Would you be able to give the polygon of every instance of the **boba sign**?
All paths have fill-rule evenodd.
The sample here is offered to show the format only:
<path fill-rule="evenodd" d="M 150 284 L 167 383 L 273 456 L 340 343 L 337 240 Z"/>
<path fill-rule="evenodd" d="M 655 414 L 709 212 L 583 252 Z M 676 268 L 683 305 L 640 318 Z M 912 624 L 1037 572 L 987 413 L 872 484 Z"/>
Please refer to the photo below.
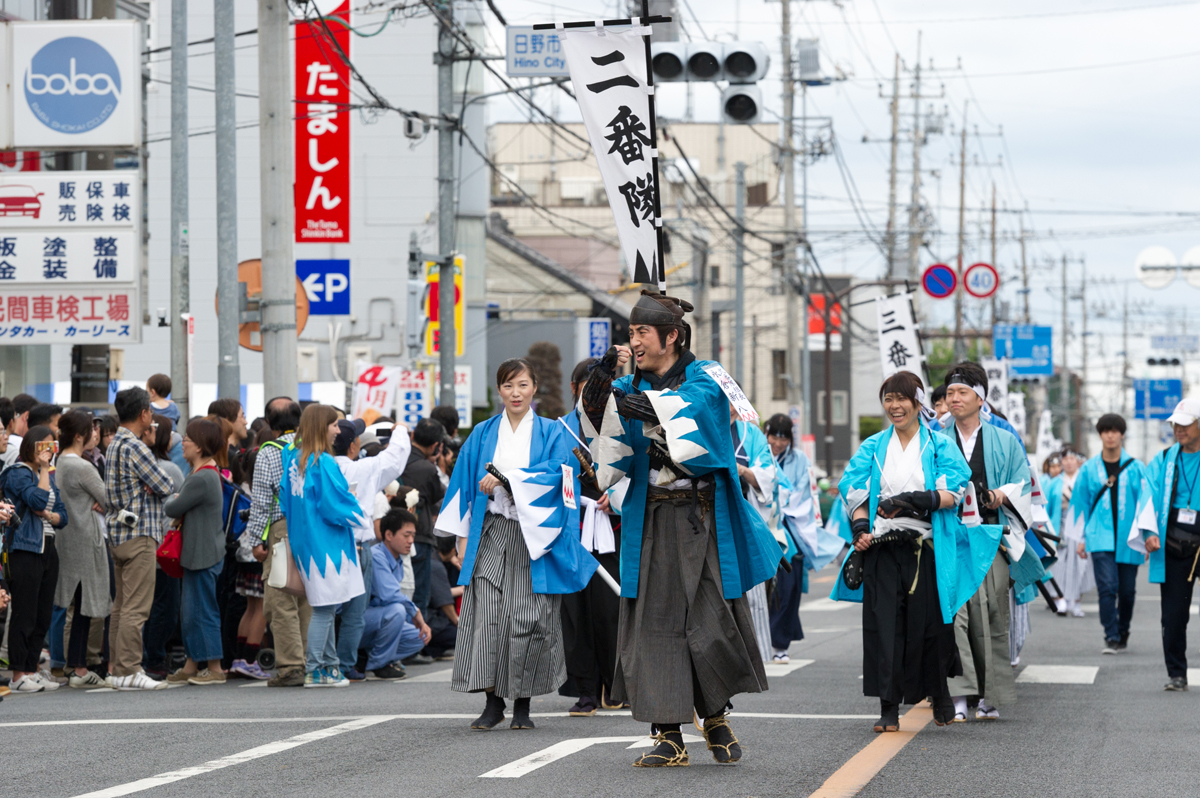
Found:
<path fill-rule="evenodd" d="M 139 47 L 139 23 L 132 20 L 41 22 L 10 22 L 12 146 L 22 148 L 138 146 L 141 136 L 141 71 Z"/>

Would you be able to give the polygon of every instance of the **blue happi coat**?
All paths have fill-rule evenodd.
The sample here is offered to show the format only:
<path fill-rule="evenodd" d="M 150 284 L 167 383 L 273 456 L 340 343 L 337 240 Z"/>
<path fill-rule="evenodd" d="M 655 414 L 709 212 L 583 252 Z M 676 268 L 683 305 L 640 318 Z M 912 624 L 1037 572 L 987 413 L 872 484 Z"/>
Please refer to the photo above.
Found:
<path fill-rule="evenodd" d="M 1152 535 L 1160 535 L 1160 548 L 1148 555 L 1149 563 L 1149 578 L 1152 583 L 1165 583 L 1166 534 L 1168 527 L 1168 518 L 1173 504 L 1172 488 L 1176 480 L 1176 472 L 1179 466 L 1180 445 L 1176 443 L 1170 447 L 1156 455 L 1151 461 L 1147 469 L 1147 480 L 1151 489 L 1155 519 L 1155 528 L 1151 530 L 1144 515 L 1139 516 L 1137 525 L 1143 539 Z"/>
<path fill-rule="evenodd" d="M 635 386 L 633 374 L 614 381 L 613 389 L 633 393 L 644 392 L 656 411 L 662 433 L 647 430 L 642 422 L 625 419 L 617 414 L 615 399 L 610 396 L 599 431 L 585 415 L 580 421 L 591 444 L 600 486 L 604 490 L 628 475 L 630 482 L 622 504 L 621 596 L 637 598 L 650 465 L 647 453 L 651 440 L 646 433 L 659 434 L 673 461 L 685 470 L 681 478 L 701 478 L 714 482 L 715 526 L 723 595 L 731 601 L 775 575 L 782 551 L 759 513 L 742 497 L 729 421 L 729 401 L 715 380 L 702 370 L 712 362 L 694 360 L 685 367 L 685 381 L 675 390 L 655 391 L 644 378 Z"/>
<path fill-rule="evenodd" d="M 792 542 L 787 556 L 792 556 L 793 547 L 803 554 L 805 571 L 821 569 L 836 557 L 844 547 L 844 542 L 834 528 L 827 528 L 820 523 L 818 498 L 813 495 L 809 461 L 805 454 L 790 446 L 777 459 L 779 476 L 778 499 L 785 527 Z M 843 503 L 837 501 L 835 508 Z M 804 579 L 807 585 L 807 572 Z"/>
<path fill-rule="evenodd" d="M 1144 563 L 1144 543 L 1135 543 L 1136 548 L 1130 545 L 1129 538 L 1138 536 L 1139 522 L 1157 533 L 1158 526 L 1154 520 L 1154 492 L 1148 479 L 1146 468 L 1122 449 L 1119 456 L 1120 465 L 1132 461 L 1118 476 L 1118 528 L 1114 532 L 1110 490 L 1106 486 L 1108 475 L 1101 455 L 1090 458 L 1081 468 L 1077 477 L 1070 504 L 1070 511 L 1075 522 L 1083 525 L 1085 546 L 1088 552 L 1115 552 L 1117 563 L 1139 565 Z"/>
<path fill-rule="evenodd" d="M 532 590 L 539 594 L 562 594 L 578 592 L 588 584 L 599 563 L 580 544 L 578 462 L 571 450 L 577 443 L 558 420 L 534 416 L 528 467 L 504 472 L 511 485 L 523 538 L 530 550 Z M 486 474 L 485 466 L 494 458 L 501 423 L 508 423 L 502 412 L 475 427 L 461 447 L 436 524 L 436 530 L 443 534 L 468 538 L 459 583 L 464 586 L 470 583 L 490 497 L 479 490 L 478 483 Z M 570 494 L 574 497 L 574 508 L 565 505 L 563 485 L 566 474 L 563 465 L 571 468 Z"/>
<path fill-rule="evenodd" d="M 366 524 L 360 506 L 331 454 L 310 457 L 302 476 L 299 469 L 300 450 L 295 443 L 281 450 L 283 469 L 278 498 L 280 508 L 287 521 L 289 548 L 302 576 L 309 605 L 318 606 L 341 604 L 365 592 L 353 529 Z"/>
<path fill-rule="evenodd" d="M 1043 481 L 1042 486 L 1046 501 L 1046 511 L 1052 525 L 1054 534 L 1062 536 L 1062 500 L 1064 483 L 1062 473 L 1051 479 Z"/>
<path fill-rule="evenodd" d="M 999 544 L 1000 526 L 988 525 L 966 528 L 957 515 L 957 506 L 935 511 L 932 518 L 932 534 L 939 601 L 945 623 L 953 622 L 956 612 L 978 590 L 994 559 Z M 873 523 L 880 498 L 883 465 L 894 428 L 889 427 L 864 441 L 847 466 L 839 483 L 839 489 L 849 516 L 859 507 L 866 505 Z M 970 469 L 954 441 L 944 435 L 933 433 L 922 424 L 920 431 L 921 460 L 926 489 L 946 490 L 961 501 L 970 478 Z M 840 575 L 830 597 L 836 600 L 862 601 L 862 588 L 852 592 L 846 588 Z"/>

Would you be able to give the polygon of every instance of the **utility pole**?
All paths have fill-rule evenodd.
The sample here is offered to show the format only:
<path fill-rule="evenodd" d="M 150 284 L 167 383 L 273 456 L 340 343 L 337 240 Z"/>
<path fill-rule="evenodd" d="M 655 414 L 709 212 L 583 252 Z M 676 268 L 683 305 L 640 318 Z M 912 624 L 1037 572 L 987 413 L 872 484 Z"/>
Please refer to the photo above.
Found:
<path fill-rule="evenodd" d="M 1086 295 L 1087 274 L 1084 259 L 1080 258 L 1080 263 L 1082 271 L 1080 292 L 1081 310 L 1081 384 L 1077 396 L 1077 421 L 1087 423 L 1087 403 L 1086 398 L 1088 386 L 1088 340 L 1087 325 L 1088 309 Z M 1086 449 L 1087 436 L 1085 435 L 1080 443 Z"/>
<path fill-rule="evenodd" d="M 958 284 L 955 293 L 955 325 L 954 358 L 957 363 L 965 359 L 966 352 L 962 337 L 964 304 L 963 295 L 965 232 L 965 183 L 966 161 L 967 121 L 968 105 L 965 101 L 961 135 L 960 170 L 960 196 L 958 226 L 957 269 Z"/>
<path fill-rule="evenodd" d="M 798 408 L 802 403 L 802 389 L 807 390 L 797 378 L 801 373 L 799 354 L 801 312 L 796 283 L 796 249 L 797 245 L 795 203 L 794 145 L 794 85 L 790 9 L 790 0 L 781 0 L 781 41 L 783 92 L 782 100 L 783 132 L 780 165 L 783 174 L 784 216 L 783 288 L 786 298 L 787 399 L 790 408 Z M 805 404 L 802 417 L 802 430 L 808 433 L 811 429 L 811 407 Z"/>
<path fill-rule="evenodd" d="M 993 181 L 992 186 L 991 209 L 991 228 L 990 233 L 991 255 L 990 264 L 998 270 L 997 261 L 997 239 L 996 235 L 997 231 L 996 227 L 997 219 L 996 186 Z M 997 293 L 993 293 L 991 299 L 991 322 L 993 327 L 997 324 Z"/>
<path fill-rule="evenodd" d="M 1062 350 L 1060 398 L 1064 413 L 1064 432 L 1061 439 L 1070 443 L 1071 437 L 1071 419 L 1069 395 L 1070 391 L 1070 383 L 1068 367 L 1068 339 L 1069 335 L 1068 320 L 1068 290 L 1067 271 L 1068 259 L 1065 253 L 1062 257 L 1061 276 L 1062 304 Z"/>
<path fill-rule="evenodd" d="M 921 78 L 920 49 L 921 35 L 918 31 L 917 54 L 914 70 L 912 136 L 913 148 L 912 184 L 909 213 L 908 272 L 907 279 L 916 282 L 918 275 L 919 256 L 923 236 L 920 227 L 921 150 L 923 139 L 920 122 Z"/>
<path fill-rule="evenodd" d="M 1026 256 L 1025 237 L 1025 233 L 1022 216 L 1020 222 L 1020 239 L 1019 237 L 1021 256 L 1022 284 L 1023 288 L 1023 320 L 1024 324 L 1031 324 L 1030 307 L 1030 297 L 1029 274 Z"/>
<path fill-rule="evenodd" d="M 258 11 L 260 154 L 260 179 L 262 272 L 261 329 L 263 360 L 264 393 L 267 398 L 282 396 L 296 398 L 298 393 L 297 375 L 295 269 L 293 257 L 293 217 L 294 213 L 292 148 L 293 108 L 291 103 L 289 37 L 290 32 L 288 7 L 285 0 L 259 0 Z"/>
<path fill-rule="evenodd" d="M 896 52 L 894 64 L 894 72 L 893 89 L 890 108 L 892 126 L 890 144 L 889 188 L 888 215 L 886 233 L 887 265 L 887 278 L 892 280 L 901 279 L 896 260 L 896 214 L 897 192 L 897 170 L 899 150 L 899 131 L 900 115 L 899 111 L 900 55 Z"/>
<path fill-rule="evenodd" d="M 439 319 L 438 336 L 440 379 L 438 404 L 454 407 L 455 403 L 455 356 L 458 332 L 455 328 L 454 300 L 455 296 L 454 266 L 455 232 L 454 173 L 454 156 L 453 135 L 455 125 L 450 122 L 454 111 L 453 82 L 453 62 L 455 47 L 452 29 L 453 1 L 443 0 L 438 3 L 439 14 L 438 51 L 435 56 L 438 72 L 438 222 L 439 252 L 442 258 L 439 267 Z"/>
<path fill-rule="evenodd" d="M 735 164 L 735 210 L 737 225 L 734 235 L 735 241 L 735 379 L 743 385 L 744 371 L 744 329 L 745 311 L 744 258 L 745 185 L 745 163 L 738 160 Z"/>
<path fill-rule="evenodd" d="M 1122 367 L 1121 390 L 1121 413 L 1124 418 L 1127 414 L 1127 390 L 1129 382 L 1129 372 L 1130 364 L 1128 346 L 1128 325 L 1129 315 L 1128 292 L 1124 292 L 1122 327 Z"/>
<path fill-rule="evenodd" d="M 234 0 L 214 0 L 215 131 L 217 208 L 218 346 L 218 397 L 240 398 L 239 332 L 240 310 L 238 276 L 237 227 L 237 191 Z"/>
<path fill-rule="evenodd" d="M 187 347 L 187 328 L 182 317 L 190 312 L 190 283 L 188 225 L 188 115 L 187 0 L 174 0 L 171 6 L 171 203 L 170 208 L 171 218 L 170 241 L 171 263 L 169 317 L 171 333 L 170 364 L 173 397 L 183 420 L 191 417 Z"/>
<path fill-rule="evenodd" d="M 692 338 L 691 347 L 699 359 L 713 359 L 717 356 L 712 350 L 712 319 L 708 298 L 708 271 L 707 267 L 708 241 L 707 231 L 697 223 L 693 222 L 690 237 L 692 249 L 692 258 L 694 285 L 694 305 Z"/>

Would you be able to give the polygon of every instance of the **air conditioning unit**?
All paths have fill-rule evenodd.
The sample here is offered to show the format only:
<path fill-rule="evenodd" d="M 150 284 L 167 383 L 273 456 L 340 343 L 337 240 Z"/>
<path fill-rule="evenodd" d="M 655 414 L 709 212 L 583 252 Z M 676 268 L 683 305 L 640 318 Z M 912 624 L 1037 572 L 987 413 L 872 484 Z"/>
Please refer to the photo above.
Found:
<path fill-rule="evenodd" d="M 319 382 L 319 360 L 317 347 L 313 345 L 297 345 L 297 380 L 301 383 Z"/>
<path fill-rule="evenodd" d="M 373 352 L 371 344 L 350 344 L 346 346 L 346 353 L 347 373 L 350 378 L 353 378 L 356 362 L 360 360 L 373 364 Z"/>

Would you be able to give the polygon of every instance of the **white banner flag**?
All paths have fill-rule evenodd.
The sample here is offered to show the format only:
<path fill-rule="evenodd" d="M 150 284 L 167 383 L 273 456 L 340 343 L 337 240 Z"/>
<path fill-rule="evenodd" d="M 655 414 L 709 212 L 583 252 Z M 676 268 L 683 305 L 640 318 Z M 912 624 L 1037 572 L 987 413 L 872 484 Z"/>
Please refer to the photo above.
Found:
<path fill-rule="evenodd" d="M 1006 360 L 1000 359 L 985 358 L 981 360 L 981 365 L 987 374 L 988 380 L 988 391 L 987 400 L 994 408 L 1004 414 L 1008 414 L 1008 365 Z"/>
<path fill-rule="evenodd" d="M 369 408 L 385 418 L 391 414 L 396 404 L 396 395 L 400 380 L 402 369 L 398 367 L 386 367 L 358 360 L 355 366 L 356 373 L 351 414 L 352 418 L 362 418 Z"/>
<path fill-rule="evenodd" d="M 1062 445 L 1061 441 L 1054 436 L 1053 431 L 1052 412 L 1048 409 L 1044 409 L 1041 414 L 1039 420 L 1035 453 L 1035 457 L 1039 470 L 1047 458 L 1054 452 L 1060 449 Z"/>
<path fill-rule="evenodd" d="M 651 32 L 650 26 L 636 26 L 618 31 L 601 28 L 569 28 L 560 33 L 573 86 L 612 209 L 624 258 L 635 283 L 656 283 L 665 292 L 665 282 L 659 258 L 658 236 L 661 225 L 658 188 L 657 151 L 654 145 L 653 87 L 648 85 L 647 39 Z"/>
<path fill-rule="evenodd" d="M 883 374 L 885 378 L 901 370 L 911 371 L 924 379 L 923 356 L 919 340 L 919 328 L 913 317 L 910 293 L 901 293 L 891 297 L 876 297 L 878 336 Z"/>
<path fill-rule="evenodd" d="M 1001 409 L 1007 416 L 1009 422 L 1018 432 L 1024 442 L 1027 438 L 1027 421 L 1025 405 L 1025 395 L 1021 392 L 1012 392 L 1007 395 L 1007 407 Z"/>

